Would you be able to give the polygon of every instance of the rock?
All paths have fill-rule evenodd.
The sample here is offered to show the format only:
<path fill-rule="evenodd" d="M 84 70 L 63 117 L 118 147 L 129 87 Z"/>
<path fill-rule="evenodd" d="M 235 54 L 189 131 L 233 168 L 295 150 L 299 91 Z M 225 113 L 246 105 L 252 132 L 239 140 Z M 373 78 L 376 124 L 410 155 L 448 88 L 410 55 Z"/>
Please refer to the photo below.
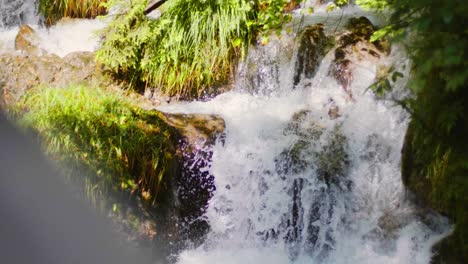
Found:
<path fill-rule="evenodd" d="M 331 105 L 328 111 L 328 115 L 332 121 L 333 120 L 339 118 L 341 115 L 339 111 L 339 107 L 336 105 Z"/>
<path fill-rule="evenodd" d="M 12 104 L 17 101 L 24 92 L 39 85 L 43 85 L 53 87 L 62 87 L 74 83 L 102 84 L 107 86 L 111 83 L 105 76 L 100 66 L 94 62 L 94 53 L 88 52 L 74 52 L 63 58 L 53 54 L 47 54 L 43 56 L 31 55 L 27 56 L 11 54 L 4 54 L 0 55 L 0 63 L 2 67 L 0 70 L 0 83 L 2 84 L 0 98 L 0 106 L 7 106 Z"/>
<path fill-rule="evenodd" d="M 177 191 L 176 195 L 178 203 L 177 208 L 178 219 L 181 219 L 181 235 L 190 239 L 196 244 L 200 243 L 203 237 L 209 229 L 209 224 L 201 216 L 205 213 L 208 206 L 208 202 L 216 188 L 214 184 L 214 177 L 208 169 L 211 163 L 212 155 L 212 148 L 217 138 L 221 136 L 224 131 L 225 125 L 224 120 L 220 117 L 216 115 L 188 114 L 171 114 L 163 113 L 166 123 L 175 129 L 176 136 L 179 140 L 176 144 L 176 154 L 180 164 L 182 164 L 181 173 L 173 179 L 173 186 L 177 186 Z"/>
<path fill-rule="evenodd" d="M 347 152 L 347 139 L 341 132 L 339 127 L 335 127 L 335 129 L 327 134 L 326 143 L 318 154 L 318 175 L 329 185 L 333 184 L 343 189 L 348 189 L 350 183 L 344 178 L 347 176 L 347 172 L 349 168 L 350 161 L 349 156 Z"/>
<path fill-rule="evenodd" d="M 324 35 L 324 29 L 323 25 L 319 24 L 317 25 L 309 26 L 304 29 L 299 38 L 298 44 L 297 59 L 295 67 L 294 80 L 294 85 L 296 85 L 300 82 L 301 78 L 306 78 L 311 79 L 316 73 L 321 60 L 326 52 L 326 47 L 328 42 L 328 38 Z"/>
<path fill-rule="evenodd" d="M 336 42 L 338 45 L 335 50 L 334 58 L 329 70 L 329 75 L 334 77 L 343 88 L 352 100 L 353 95 L 350 87 L 353 80 L 353 73 L 354 65 L 358 64 L 362 60 L 374 62 L 378 65 L 381 64 L 380 59 L 388 55 L 390 51 L 388 42 L 384 41 L 378 41 L 371 43 L 370 38 L 376 29 L 368 19 L 364 17 L 350 19 L 346 27 L 346 31 L 338 35 Z"/>
<path fill-rule="evenodd" d="M 213 145 L 216 138 L 224 131 L 225 125 L 224 120 L 220 116 L 214 115 L 192 114 L 175 114 L 163 113 L 166 122 L 177 130 L 187 143 L 194 149 L 202 149 Z"/>
<path fill-rule="evenodd" d="M 311 120 L 311 113 L 307 111 L 300 111 L 294 115 L 291 122 L 285 130 L 286 134 L 295 134 L 298 138 L 295 144 L 288 149 L 283 151 L 276 159 L 276 170 L 278 174 L 283 175 L 303 173 L 307 168 L 312 168 L 313 164 L 312 160 L 316 160 L 316 165 L 315 169 L 319 178 L 328 185 L 334 185 L 345 190 L 349 188 L 349 181 L 345 178 L 350 162 L 347 152 L 347 139 L 340 130 L 339 125 L 330 131 L 326 131 L 324 127 Z"/>
<path fill-rule="evenodd" d="M 20 28 L 18 33 L 15 39 L 15 50 L 21 51 L 27 54 L 34 55 L 41 55 L 45 53 L 44 51 L 37 46 L 39 44 L 40 40 L 40 39 L 35 30 L 28 25 L 22 25 Z"/>

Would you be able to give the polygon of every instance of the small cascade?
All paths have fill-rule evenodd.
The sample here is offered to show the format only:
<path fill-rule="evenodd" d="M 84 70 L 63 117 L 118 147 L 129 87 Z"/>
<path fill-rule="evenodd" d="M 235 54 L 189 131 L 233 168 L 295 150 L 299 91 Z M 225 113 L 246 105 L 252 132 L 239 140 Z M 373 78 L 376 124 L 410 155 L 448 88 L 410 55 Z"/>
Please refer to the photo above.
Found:
<path fill-rule="evenodd" d="M 288 34 L 252 50 L 240 67 L 235 89 L 206 102 L 179 103 L 160 107 L 163 112 L 217 114 L 225 120 L 225 133 L 213 148 L 212 160 L 206 169 L 214 178 L 215 188 L 205 213 L 200 219 L 208 223 L 209 229 L 201 245 L 188 243 L 187 249 L 175 257 L 180 264 L 240 263 L 327 263 L 334 264 L 357 263 L 429 263 L 431 246 L 449 232 L 450 226 L 444 218 L 419 208 L 407 197 L 401 180 L 400 165 L 401 149 L 409 115 L 389 99 L 403 96 L 405 80 L 399 80 L 392 94 L 384 98 L 379 98 L 367 88 L 374 82 L 378 72 L 405 57 L 395 49 L 390 55 L 375 46 L 366 46 L 361 41 L 346 43 L 346 31 L 341 37 L 333 34 L 337 26 L 334 22 L 323 26 L 311 26 L 323 33 L 306 37 L 305 44 L 315 49 L 304 50 L 300 48 L 302 39 Z M 301 58 L 305 53 L 316 65 L 303 65 L 311 62 Z M 329 43 L 324 37 L 338 39 L 332 48 Z M 359 19 L 356 24 L 369 20 Z M 305 23 L 300 31 L 305 32 Z"/>
<path fill-rule="evenodd" d="M 36 7 L 36 0 L 0 0 L 0 29 L 2 29 L 17 26 L 23 24 L 38 24 L 39 18 L 36 14 L 37 14 Z"/>
<path fill-rule="evenodd" d="M 37 10 L 37 1 L 33 0 L 0 0 L 0 53 L 18 53 L 15 49 L 15 39 L 21 25 L 28 24 L 35 32 L 34 40 L 33 44 L 43 51 L 42 54 L 50 53 L 63 57 L 72 52 L 81 51 L 95 51 L 99 45 L 99 38 L 96 32 L 107 25 L 104 21 L 97 19 L 71 19 L 60 21 L 55 25 L 47 28 L 42 25 L 40 17 Z"/>

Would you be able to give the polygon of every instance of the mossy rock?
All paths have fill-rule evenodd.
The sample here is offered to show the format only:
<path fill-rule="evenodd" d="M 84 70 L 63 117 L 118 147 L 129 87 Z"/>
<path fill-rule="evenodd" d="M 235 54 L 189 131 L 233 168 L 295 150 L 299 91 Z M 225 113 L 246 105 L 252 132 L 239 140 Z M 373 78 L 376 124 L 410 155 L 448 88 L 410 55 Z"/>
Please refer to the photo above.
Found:
<path fill-rule="evenodd" d="M 345 178 L 350 163 L 349 156 L 347 152 L 347 139 L 342 133 L 339 126 L 334 127 L 332 131 L 328 131 L 322 126 L 311 119 L 309 111 L 301 111 L 293 115 L 292 120 L 285 129 L 284 133 L 296 135 L 299 139 L 288 149 L 283 151 L 276 159 L 276 169 L 279 174 L 285 175 L 291 173 L 296 174 L 304 172 L 309 168 L 314 169 L 317 173 L 319 179 L 329 185 L 334 185 L 345 189 L 349 187 L 349 183 Z"/>
<path fill-rule="evenodd" d="M 313 78 L 317 71 L 321 60 L 326 53 L 329 41 L 330 41 L 327 37 L 324 32 L 324 27 L 321 23 L 313 26 L 306 27 L 302 32 L 299 37 L 298 44 L 297 59 L 295 67 L 294 81 L 294 85 L 297 85 L 303 77 L 308 78 Z"/>
<path fill-rule="evenodd" d="M 388 41 L 382 40 L 374 42 L 370 42 L 370 38 L 377 28 L 366 18 L 362 16 L 357 18 L 351 18 L 348 22 L 345 28 L 345 32 L 336 36 L 336 48 L 334 52 L 334 58 L 329 70 L 329 74 L 335 78 L 340 85 L 342 85 L 346 92 L 352 97 L 352 91 L 348 90 L 353 80 L 353 64 L 364 58 L 368 61 L 374 61 L 378 64 L 381 57 L 388 55 L 390 51 L 390 45 Z"/>
<path fill-rule="evenodd" d="M 442 240 L 433 247 L 434 256 L 431 263 L 438 264 L 466 263 L 468 259 L 468 244 L 466 240 L 468 237 L 468 178 L 467 153 L 457 151 L 445 146 L 436 144 L 427 141 L 427 131 L 419 125 L 417 121 L 413 120 L 410 124 L 407 131 L 402 152 L 402 179 L 405 186 L 407 188 L 415 194 L 417 202 L 422 206 L 433 209 L 442 214 L 447 216 L 454 222 L 455 226 L 454 232 L 450 235 Z"/>

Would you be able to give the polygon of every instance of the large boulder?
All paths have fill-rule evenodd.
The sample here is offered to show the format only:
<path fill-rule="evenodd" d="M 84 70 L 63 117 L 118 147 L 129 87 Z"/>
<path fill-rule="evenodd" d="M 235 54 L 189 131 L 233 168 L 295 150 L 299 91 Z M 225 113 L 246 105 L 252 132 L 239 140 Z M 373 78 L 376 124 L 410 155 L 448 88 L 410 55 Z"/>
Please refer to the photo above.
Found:
<path fill-rule="evenodd" d="M 348 22 L 343 33 L 338 34 L 336 37 L 336 41 L 337 45 L 332 63 L 329 70 L 329 74 L 337 80 L 337 81 L 348 94 L 351 99 L 353 96 L 350 87 L 353 80 L 353 68 L 362 61 L 374 62 L 376 66 L 382 64 L 381 59 L 388 55 L 390 51 L 389 43 L 385 41 L 370 42 L 370 38 L 376 29 L 368 19 L 364 17 L 360 17 L 358 18 L 351 18 Z"/>
<path fill-rule="evenodd" d="M 99 65 L 94 62 L 94 53 L 88 52 L 75 52 L 69 54 L 63 58 L 53 54 L 47 54 L 43 56 L 29 55 L 27 56 L 15 54 L 4 54 L 0 55 L 0 63 L 2 67 L 0 70 L 0 87 L 1 91 L 0 98 L 0 106 L 11 105 L 14 103 L 28 90 L 39 85 L 54 87 L 62 87 L 72 83 L 103 84 L 108 84 L 108 80 L 104 75 Z"/>

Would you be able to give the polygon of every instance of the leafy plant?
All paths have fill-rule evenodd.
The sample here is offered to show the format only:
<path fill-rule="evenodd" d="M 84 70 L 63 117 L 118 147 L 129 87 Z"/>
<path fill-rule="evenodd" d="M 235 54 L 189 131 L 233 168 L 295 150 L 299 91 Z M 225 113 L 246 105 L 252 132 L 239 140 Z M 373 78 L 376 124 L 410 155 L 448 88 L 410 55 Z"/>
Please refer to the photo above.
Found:
<path fill-rule="evenodd" d="M 286 0 L 260 0 L 256 1 L 238 0 L 228 0 L 224 1 L 212 0 L 201 1 L 193 0 L 172 0 L 164 4 L 161 17 L 156 20 L 149 20 L 144 14 L 144 9 L 148 0 L 137 0 L 130 2 L 119 0 L 110 0 L 106 6 L 119 8 L 121 12 L 115 16 L 109 26 L 103 33 L 104 39 L 102 47 L 97 53 L 97 59 L 118 75 L 131 81 L 133 85 L 140 83 L 160 90 L 168 95 L 195 96 L 200 96 L 208 87 L 226 82 L 233 73 L 235 66 L 250 44 L 255 40 L 257 35 L 268 30 L 277 28 L 291 17 L 282 12 L 290 2 Z"/>
<path fill-rule="evenodd" d="M 84 168 L 90 172 L 91 177 L 83 180 L 87 183 L 88 193 L 105 193 L 109 190 L 135 192 L 141 195 L 145 200 L 156 202 L 161 188 L 164 176 L 172 159 L 172 147 L 168 127 L 161 121 L 157 112 L 145 111 L 140 109 L 129 99 L 122 94 L 108 92 L 94 87 L 72 86 L 60 89 L 44 88 L 34 89 L 27 93 L 15 107 L 20 123 L 24 127 L 33 129 L 38 134 L 46 151 L 66 169 L 74 168 L 68 171 L 74 174 Z"/>
<path fill-rule="evenodd" d="M 39 10 L 45 18 L 46 24 L 51 25 L 63 17 L 80 18 L 93 18 L 99 15 L 102 15 L 106 13 L 106 8 L 102 4 L 106 2 L 106 0 L 39 0 Z"/>
<path fill-rule="evenodd" d="M 400 102 L 412 115 L 412 122 L 407 137 L 414 139 L 404 144 L 414 149 L 412 157 L 406 161 L 406 170 L 414 172 L 406 176 L 407 186 L 414 191 L 433 208 L 450 216 L 456 223 L 455 232 L 447 239 L 443 240 L 437 247 L 441 250 L 434 263 L 461 263 L 468 258 L 468 244 L 466 238 L 468 233 L 467 200 L 466 192 L 468 188 L 467 176 L 468 172 L 468 98 L 468 32 L 465 27 L 468 16 L 468 5 L 467 1 L 449 0 L 438 0 L 434 1 L 422 0 L 360 0 L 356 2 L 367 8 L 389 9 L 391 13 L 389 25 L 374 33 L 373 40 L 385 37 L 404 44 L 412 62 L 411 75 L 407 86 L 414 96 Z M 381 86 L 388 90 L 390 85 Z"/>

